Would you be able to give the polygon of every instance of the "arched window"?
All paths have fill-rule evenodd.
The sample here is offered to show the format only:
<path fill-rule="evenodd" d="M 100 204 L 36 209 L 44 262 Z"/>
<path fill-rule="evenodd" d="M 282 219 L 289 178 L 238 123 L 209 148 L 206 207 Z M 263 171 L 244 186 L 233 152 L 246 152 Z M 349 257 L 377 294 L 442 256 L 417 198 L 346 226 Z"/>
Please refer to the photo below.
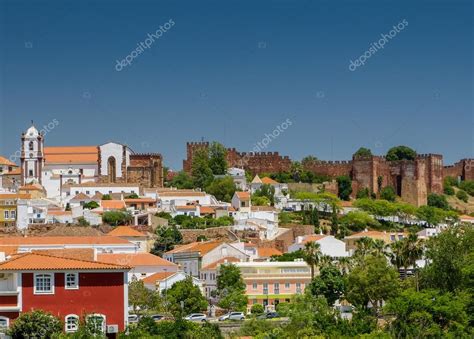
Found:
<path fill-rule="evenodd" d="M 2 316 L 0 316 L 0 333 L 5 333 L 6 329 L 8 329 L 10 320 L 9 318 Z"/>
<path fill-rule="evenodd" d="M 91 314 L 86 317 L 87 324 L 93 328 L 102 332 L 105 333 L 106 325 L 106 316 L 102 314 Z"/>
<path fill-rule="evenodd" d="M 34 150 L 34 145 L 32 141 L 30 141 L 29 144 L 29 150 L 32 151 Z"/>
<path fill-rule="evenodd" d="M 78 316 L 74 314 L 70 314 L 65 317 L 65 332 L 75 332 L 78 330 L 79 324 L 79 316 Z"/>
<path fill-rule="evenodd" d="M 116 162 L 115 158 L 111 156 L 111 157 L 108 158 L 108 179 L 110 183 L 115 183 L 116 181 Z"/>

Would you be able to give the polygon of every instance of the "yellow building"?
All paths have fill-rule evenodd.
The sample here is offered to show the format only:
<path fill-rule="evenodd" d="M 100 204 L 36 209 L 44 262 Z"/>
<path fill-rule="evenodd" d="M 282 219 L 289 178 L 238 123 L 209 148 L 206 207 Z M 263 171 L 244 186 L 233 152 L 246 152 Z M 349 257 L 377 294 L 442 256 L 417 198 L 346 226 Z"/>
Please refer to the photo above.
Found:
<path fill-rule="evenodd" d="M 32 195 L 28 194 L 8 193 L 0 194 L 0 227 L 12 227 L 16 226 L 17 214 L 17 199 L 30 199 Z"/>

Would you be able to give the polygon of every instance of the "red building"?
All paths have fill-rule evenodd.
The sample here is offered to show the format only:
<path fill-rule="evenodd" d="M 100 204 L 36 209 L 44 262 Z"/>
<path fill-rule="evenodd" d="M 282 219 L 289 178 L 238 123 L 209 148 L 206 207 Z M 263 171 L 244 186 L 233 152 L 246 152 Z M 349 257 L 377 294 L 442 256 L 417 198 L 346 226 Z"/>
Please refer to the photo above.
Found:
<path fill-rule="evenodd" d="M 106 333 L 116 333 L 125 329 L 128 318 L 128 298 L 127 275 L 130 268 L 126 266 L 68 257 L 37 253 L 18 254 L 8 261 L 0 263 L 0 319 L 0 327 L 8 327 L 23 312 L 39 309 L 49 312 L 63 321 L 65 332 L 75 332 L 80 321 L 93 318 L 96 324 Z"/>

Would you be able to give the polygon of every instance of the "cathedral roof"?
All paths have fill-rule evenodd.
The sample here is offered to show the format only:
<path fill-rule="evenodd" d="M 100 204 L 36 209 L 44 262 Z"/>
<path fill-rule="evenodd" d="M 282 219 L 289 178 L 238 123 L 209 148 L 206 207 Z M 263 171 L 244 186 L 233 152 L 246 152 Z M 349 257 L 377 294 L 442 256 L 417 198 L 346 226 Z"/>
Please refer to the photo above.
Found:
<path fill-rule="evenodd" d="M 57 147 L 45 147 L 44 150 L 45 160 L 46 164 L 90 164 L 88 163 L 97 164 L 98 162 L 98 155 L 99 151 L 97 146 L 61 146 Z"/>

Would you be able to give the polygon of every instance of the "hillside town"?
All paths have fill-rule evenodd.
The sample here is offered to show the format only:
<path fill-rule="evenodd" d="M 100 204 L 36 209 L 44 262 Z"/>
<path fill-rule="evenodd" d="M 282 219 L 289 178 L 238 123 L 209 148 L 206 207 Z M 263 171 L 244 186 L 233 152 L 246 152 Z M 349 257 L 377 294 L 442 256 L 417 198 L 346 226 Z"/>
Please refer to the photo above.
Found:
<path fill-rule="evenodd" d="M 160 149 L 153 153 L 136 153 L 127 145 L 106 140 L 101 145 L 81 146 L 50 145 L 47 136 L 33 124 L 18 133 L 19 157 L 0 155 L 0 332 L 16 339 L 27 321 L 48 324 L 37 337 L 82 333 L 86 336 L 129 337 L 175 337 L 178 328 L 209 337 L 239 337 L 265 335 L 273 331 L 279 337 L 315 337 L 323 332 L 333 337 L 352 336 L 368 333 L 391 336 L 396 329 L 401 337 L 413 337 L 429 328 L 434 337 L 472 335 L 473 280 L 474 202 L 474 159 L 461 159 L 452 165 L 444 164 L 442 154 L 419 154 L 409 146 L 393 146 L 385 155 L 376 155 L 367 147 L 356 148 L 351 160 L 324 161 L 311 154 L 298 161 L 275 152 L 246 152 L 226 147 L 218 142 L 189 142 L 182 148 L 186 155 L 182 169 L 169 169 Z M 426 319 L 412 332 L 402 332 L 404 317 L 411 318 L 415 312 L 426 312 Z M 325 324 L 319 331 L 307 324 L 313 322 Z M 410 311 L 400 305 L 414 303 Z"/>

